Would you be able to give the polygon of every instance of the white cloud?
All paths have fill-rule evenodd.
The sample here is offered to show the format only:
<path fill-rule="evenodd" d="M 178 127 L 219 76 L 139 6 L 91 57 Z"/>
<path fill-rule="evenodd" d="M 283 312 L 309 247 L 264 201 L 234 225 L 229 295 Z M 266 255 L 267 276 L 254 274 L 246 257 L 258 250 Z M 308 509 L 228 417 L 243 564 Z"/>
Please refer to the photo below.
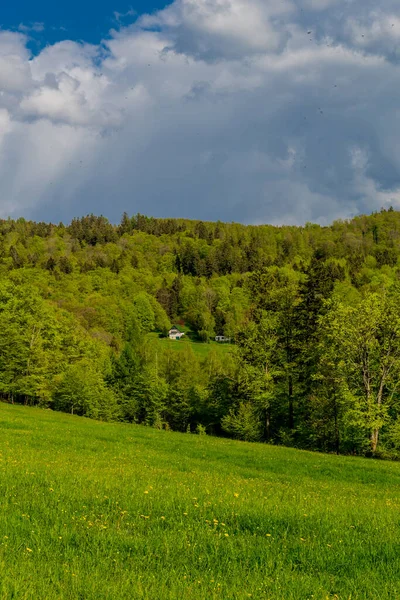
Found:
<path fill-rule="evenodd" d="M 139 22 L 143 28 L 160 27 L 171 36 L 172 47 L 179 52 L 208 60 L 214 60 L 229 57 L 242 59 L 244 55 L 256 52 L 275 51 L 283 44 L 287 36 L 282 20 L 295 11 L 291 0 L 281 0 L 277 2 L 270 0 L 193 0 L 176 0 L 173 4 L 158 14 L 142 17 Z"/>
<path fill-rule="evenodd" d="M 28 24 L 20 23 L 18 30 L 24 33 L 34 32 L 35 33 L 40 33 L 44 31 L 45 30 L 44 23 L 40 22 L 35 22 Z"/>
<path fill-rule="evenodd" d="M 320 11 L 321 10 L 325 10 L 335 5 L 339 4 L 343 4 L 343 0 L 303 0 L 302 4 L 304 8 L 308 8 L 312 10 Z"/>
<path fill-rule="evenodd" d="M 29 66 L 21 60 L 23 59 L 17 55 L 10 55 L 0 56 L 0 90 L 4 92 L 23 92 L 26 87 L 30 85 L 30 73 Z"/>
<path fill-rule="evenodd" d="M 0 144 L 1 144 L 5 136 L 10 132 L 11 128 L 11 119 L 9 114 L 7 110 L 1 107 L 0 112 Z"/>
<path fill-rule="evenodd" d="M 26 48 L 27 37 L 24 34 L 6 31 L 0 29 L 0 56 L 18 56 L 28 61 L 29 56 L 29 52 Z"/>
<path fill-rule="evenodd" d="M 346 27 L 346 31 L 353 45 L 362 49 L 371 51 L 373 53 L 386 55 L 396 55 L 400 56 L 398 53 L 397 46 L 400 40 L 400 17 L 394 14 L 386 14 L 380 11 L 371 11 L 368 16 L 362 18 L 358 17 L 354 17 L 348 20 Z"/>
<path fill-rule="evenodd" d="M 118 24 L 121 24 L 127 17 L 131 17 L 132 18 L 136 16 L 137 16 L 137 12 L 133 9 L 131 8 L 124 13 L 123 13 L 116 11 L 114 11 L 113 16 L 114 14 L 114 18 Z"/>
<path fill-rule="evenodd" d="M 392 0 L 384 0 L 377 11 L 370 0 L 303 0 L 299 2 L 263 0 L 177 0 L 162 12 L 139 18 L 134 25 L 111 32 L 110 38 L 98 46 L 67 41 L 44 48 L 37 57 L 30 56 L 24 33 L 0 31 L 0 216 L 21 215 L 55 220 L 93 211 L 117 220 L 123 211 L 209 219 L 240 220 L 246 222 L 300 222 L 315 220 L 321 222 L 400 203 L 400 137 L 397 102 L 400 74 L 392 48 L 400 34 Z"/>
<path fill-rule="evenodd" d="M 27 115 L 45 117 L 55 122 L 59 120 L 75 124 L 86 124 L 88 121 L 88 112 L 86 98 L 79 90 L 80 85 L 79 81 L 73 78 L 66 73 L 62 73 L 54 82 L 54 86 L 42 86 L 38 88 L 29 96 L 22 100 L 20 107 Z"/>

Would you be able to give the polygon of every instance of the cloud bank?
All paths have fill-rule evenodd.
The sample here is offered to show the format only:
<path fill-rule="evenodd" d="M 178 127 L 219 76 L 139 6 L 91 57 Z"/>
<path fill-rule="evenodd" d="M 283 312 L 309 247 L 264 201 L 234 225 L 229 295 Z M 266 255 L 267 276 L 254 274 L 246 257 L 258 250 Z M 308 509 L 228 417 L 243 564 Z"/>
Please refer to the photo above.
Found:
<path fill-rule="evenodd" d="M 46 47 L 35 57 L 28 51 L 29 33 L 25 26 L 18 32 L 0 31 L 0 217 L 21 216 L 56 221 L 91 212 L 102 213 L 117 222 L 123 212 L 252 223 L 303 223 L 307 221 L 327 222 L 392 205 L 400 209 L 400 128 L 398 100 L 400 85 L 400 21 L 394 0 L 381 0 L 379 8 L 370 0 L 179 0 L 154 15 L 141 15 L 132 26 L 115 30 L 98 46 L 68 41 Z"/>

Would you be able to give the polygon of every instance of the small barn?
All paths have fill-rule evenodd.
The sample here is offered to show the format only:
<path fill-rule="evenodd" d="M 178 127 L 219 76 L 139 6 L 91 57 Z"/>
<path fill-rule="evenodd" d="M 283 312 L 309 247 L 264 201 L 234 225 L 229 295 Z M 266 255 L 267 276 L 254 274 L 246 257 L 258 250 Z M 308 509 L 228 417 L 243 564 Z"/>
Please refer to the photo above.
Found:
<path fill-rule="evenodd" d="M 179 340 L 180 339 L 185 335 L 178 327 L 174 325 L 169 331 L 169 334 L 168 332 L 169 339 L 175 340 Z"/>

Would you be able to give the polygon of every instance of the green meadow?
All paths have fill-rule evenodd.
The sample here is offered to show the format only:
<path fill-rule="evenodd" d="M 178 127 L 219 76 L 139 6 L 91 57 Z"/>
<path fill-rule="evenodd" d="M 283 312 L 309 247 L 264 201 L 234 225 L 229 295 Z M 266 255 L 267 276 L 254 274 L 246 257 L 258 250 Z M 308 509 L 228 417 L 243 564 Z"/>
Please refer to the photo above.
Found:
<path fill-rule="evenodd" d="M 180 340 L 172 340 L 168 338 L 159 338 L 158 333 L 151 333 L 146 336 L 153 341 L 157 339 L 161 348 L 167 349 L 178 352 L 181 352 L 190 347 L 194 353 L 202 358 L 206 357 L 212 350 L 221 354 L 227 354 L 232 352 L 234 347 L 232 344 L 220 343 L 213 341 L 206 343 L 192 340 L 188 338 Z"/>
<path fill-rule="evenodd" d="M 102 423 L 44 410 L 0 404 L 0 599 L 72 599 L 96 600 L 107 599 L 261 599 L 282 600 L 301 599 L 380 600 L 400 598 L 400 464 L 356 458 L 331 456 L 283 448 L 152 429 L 141 426 Z"/>

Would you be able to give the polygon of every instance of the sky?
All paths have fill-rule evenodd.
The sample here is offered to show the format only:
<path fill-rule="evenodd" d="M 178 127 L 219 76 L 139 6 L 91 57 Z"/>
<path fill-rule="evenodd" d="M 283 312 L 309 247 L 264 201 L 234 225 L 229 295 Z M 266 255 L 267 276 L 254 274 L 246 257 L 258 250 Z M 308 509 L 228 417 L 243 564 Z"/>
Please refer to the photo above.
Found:
<path fill-rule="evenodd" d="M 279 0 L 177 0 L 169 4 L 155 0 L 62 3 L 23 0 L 0 10 L 0 219 L 10 216 L 57 222 L 93 212 L 118 223 L 123 211 L 165 217 L 281 224 L 328 223 L 392 206 L 400 209 L 400 18 L 397 0 Z"/>
<path fill-rule="evenodd" d="M 0 27 L 4 30 L 18 30 L 28 32 L 30 39 L 27 44 L 33 53 L 38 53 L 44 46 L 66 40 L 78 40 L 93 44 L 97 44 L 103 39 L 107 37 L 111 29 L 132 23 L 140 15 L 162 9 L 169 4 L 168 0 L 107 0 L 68 0 L 68 2 L 56 2 L 52 0 L 19 0 L 5 3 L 0 12 Z"/>

